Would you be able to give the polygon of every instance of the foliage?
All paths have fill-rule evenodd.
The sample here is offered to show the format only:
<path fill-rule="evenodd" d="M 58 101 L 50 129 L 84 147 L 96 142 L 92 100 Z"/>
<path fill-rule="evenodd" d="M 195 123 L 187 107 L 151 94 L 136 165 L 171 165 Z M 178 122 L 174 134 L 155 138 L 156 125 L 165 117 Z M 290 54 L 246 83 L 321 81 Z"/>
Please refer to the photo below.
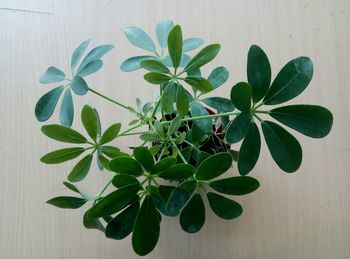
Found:
<path fill-rule="evenodd" d="M 81 157 L 67 176 L 68 182 L 63 182 L 68 189 L 75 192 L 78 196 L 61 196 L 48 200 L 49 204 L 62 208 L 77 208 L 89 204 L 83 219 L 85 228 L 102 230 L 108 238 L 120 240 L 132 233 L 132 244 L 135 252 L 140 255 L 146 255 L 154 249 L 158 241 L 162 216 L 179 217 L 180 228 L 189 233 L 196 233 L 204 226 L 206 209 L 203 199 L 207 198 L 210 209 L 221 219 L 232 219 L 241 215 L 243 211 L 241 204 L 223 195 L 246 195 L 260 188 L 258 180 L 247 175 L 254 169 L 260 154 L 262 132 L 269 151 L 277 166 L 287 173 L 295 172 L 302 163 L 302 148 L 298 141 L 283 125 L 312 138 L 324 138 L 331 130 L 333 118 L 331 112 L 325 108 L 316 105 L 294 104 L 268 109 L 270 105 L 277 105 L 293 99 L 303 92 L 312 79 L 313 65 L 309 57 L 298 57 L 288 62 L 280 71 L 271 84 L 271 67 L 267 56 L 261 48 L 254 45 L 248 50 L 247 81 L 234 84 L 228 97 L 213 96 L 202 98 L 228 81 L 229 73 L 225 67 L 219 65 L 207 76 L 202 75 L 201 68 L 214 59 L 220 51 L 220 44 L 209 44 L 194 55 L 189 54 L 205 42 L 199 38 L 183 38 L 182 29 L 171 21 L 162 21 L 155 27 L 159 48 L 147 33 L 140 28 L 132 27 L 125 28 L 125 34 L 131 44 L 148 52 L 144 55 L 129 58 L 122 63 L 121 70 L 127 72 L 143 68 L 146 72 L 144 78 L 148 83 L 159 86 L 159 96 L 154 100 L 144 104 L 136 98 L 136 107 L 127 106 L 88 87 L 85 77 L 102 68 L 102 56 L 112 49 L 112 45 L 102 45 L 93 49 L 79 62 L 90 41 L 83 42 L 73 53 L 71 60 L 72 77 L 68 79 L 65 73 L 54 67 L 49 67 L 40 79 L 42 84 L 55 83 L 61 84 L 40 98 L 35 108 L 35 115 L 42 123 L 50 118 L 61 95 L 63 95 L 59 119 L 62 125 L 56 124 L 42 126 L 42 132 L 51 139 L 74 145 L 45 154 L 40 161 L 49 164 L 61 163 Z M 118 121 L 102 132 L 98 110 L 85 104 L 81 112 L 81 122 L 87 134 L 79 132 L 71 128 L 74 116 L 72 94 L 85 95 L 88 91 L 130 111 L 135 117 L 123 131 Z M 71 183 L 82 181 L 89 173 L 95 155 L 98 169 L 107 171 L 112 178 L 96 195 L 89 195 Z M 123 152 L 111 142 L 116 139 L 137 134 L 142 144 L 132 148 L 131 154 Z M 237 162 L 238 176 L 229 171 L 233 161 Z M 240 143 L 239 151 L 230 149 L 235 143 Z"/>

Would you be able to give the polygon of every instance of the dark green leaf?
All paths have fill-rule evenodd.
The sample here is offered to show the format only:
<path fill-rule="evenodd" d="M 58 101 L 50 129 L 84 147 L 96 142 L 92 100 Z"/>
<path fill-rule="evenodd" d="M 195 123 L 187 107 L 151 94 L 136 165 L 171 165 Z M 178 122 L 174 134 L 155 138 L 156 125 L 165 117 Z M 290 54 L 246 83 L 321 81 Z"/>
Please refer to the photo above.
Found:
<path fill-rule="evenodd" d="M 177 89 L 176 106 L 178 112 L 181 116 L 185 116 L 188 113 L 190 104 L 189 101 L 189 99 L 185 90 L 182 86 L 178 86 Z"/>
<path fill-rule="evenodd" d="M 196 89 L 204 93 L 210 92 L 210 91 L 214 89 L 213 86 L 210 81 L 207 80 L 201 77 L 186 77 L 185 80 L 186 84 L 187 83 Z"/>
<path fill-rule="evenodd" d="M 172 113 L 174 110 L 174 105 L 173 105 L 175 101 L 178 86 L 177 84 L 173 82 L 168 82 L 162 96 L 161 101 L 162 107 L 165 113 Z"/>
<path fill-rule="evenodd" d="M 48 164 L 52 164 L 61 163 L 66 161 L 71 160 L 77 157 L 85 151 L 85 148 L 79 147 L 75 147 L 71 148 L 67 148 L 54 151 L 47 154 L 43 156 L 40 160 L 42 162 Z"/>
<path fill-rule="evenodd" d="M 268 90 L 270 85 L 271 79 L 271 69 L 270 64 L 268 58 L 264 52 L 260 47 L 256 45 L 252 45 L 249 50 L 248 54 L 247 71 L 248 81 L 252 88 L 252 95 L 254 103 L 258 102 L 260 100 L 264 97 Z"/>
<path fill-rule="evenodd" d="M 88 86 L 86 82 L 83 78 L 79 76 L 75 76 L 73 79 L 71 86 L 71 88 L 74 92 L 75 94 L 80 95 L 85 95 L 88 91 Z"/>
<path fill-rule="evenodd" d="M 171 122 L 169 126 L 167 134 L 170 136 L 176 132 L 180 127 L 182 123 L 182 119 L 180 115 L 179 117 L 174 118 Z"/>
<path fill-rule="evenodd" d="M 88 64 L 92 61 L 101 59 L 102 57 L 103 56 L 113 48 L 113 45 L 102 45 L 97 47 L 96 47 L 89 52 L 85 57 L 81 63 L 78 68 L 78 72 L 79 71 Z"/>
<path fill-rule="evenodd" d="M 229 126 L 226 133 L 225 140 L 229 143 L 236 143 L 243 139 L 247 133 L 249 129 L 252 120 L 251 115 L 250 113 L 243 112 L 237 116 L 232 122 Z"/>
<path fill-rule="evenodd" d="M 227 80 L 229 76 L 229 74 L 228 70 L 224 67 L 217 67 L 211 72 L 208 78 L 214 89 L 215 89 L 224 84 Z"/>
<path fill-rule="evenodd" d="M 263 121 L 261 124 L 264 136 L 271 155 L 279 167 L 284 171 L 290 173 L 294 172 L 300 167 L 302 160 L 302 149 L 299 143 L 296 138 L 283 128 L 275 123 L 268 121 Z"/>
<path fill-rule="evenodd" d="M 159 138 L 156 134 L 150 133 L 144 133 L 140 135 L 140 139 L 144 141 L 151 142 L 157 142 L 161 141 L 160 136 Z"/>
<path fill-rule="evenodd" d="M 124 174 L 118 174 L 113 178 L 112 183 L 115 187 L 120 188 L 128 185 L 135 184 L 140 184 L 138 180 L 133 176 Z"/>
<path fill-rule="evenodd" d="M 72 191 L 80 194 L 80 192 L 77 187 L 72 184 L 68 182 L 66 182 L 64 181 L 63 183 L 66 187 Z"/>
<path fill-rule="evenodd" d="M 151 171 L 152 174 L 157 174 L 169 168 L 175 164 L 176 163 L 176 159 L 172 157 L 168 157 L 161 160 L 156 163 Z"/>
<path fill-rule="evenodd" d="M 180 217 L 180 224 L 183 230 L 189 233 L 195 233 L 199 231 L 203 226 L 205 221 L 205 207 L 202 199 L 200 195 L 201 194 L 196 193 L 191 199 L 181 212 Z"/>
<path fill-rule="evenodd" d="M 101 145 L 112 141 L 113 140 L 117 137 L 121 128 L 121 123 L 116 123 L 112 125 L 111 125 L 103 134 L 100 140 L 100 143 Z"/>
<path fill-rule="evenodd" d="M 308 85 L 312 78 L 313 72 L 313 65 L 311 60 L 307 57 L 299 57 L 288 62 L 281 70 L 276 77 L 271 86 L 269 90 L 263 100 L 264 103 L 270 105 L 274 105 L 282 103 L 292 99 L 302 93 Z"/>
<path fill-rule="evenodd" d="M 178 215 L 183 206 L 187 203 L 188 200 L 191 196 L 196 186 L 197 182 L 193 180 L 189 180 L 182 183 L 175 188 L 172 192 L 167 202 L 166 210 L 168 214 L 169 215 L 174 216 Z"/>
<path fill-rule="evenodd" d="M 152 155 L 148 149 L 149 148 L 143 147 L 137 147 L 133 150 L 133 154 L 136 160 L 148 171 L 149 171 L 153 168 L 154 164 L 154 160 Z"/>
<path fill-rule="evenodd" d="M 231 167 L 232 161 L 233 160 L 231 155 L 230 154 L 226 152 L 221 152 L 223 153 L 217 153 L 213 155 L 212 155 L 203 161 L 198 167 L 196 173 L 196 179 L 201 180 L 209 180 L 214 178 L 224 173 Z"/>
<path fill-rule="evenodd" d="M 69 88 L 65 90 L 65 91 L 62 102 L 60 112 L 60 120 L 61 124 L 66 126 L 69 127 L 72 125 L 74 114 L 73 100 L 72 98 L 71 91 Z"/>
<path fill-rule="evenodd" d="M 175 180 L 186 179 L 190 177 L 194 174 L 195 168 L 192 166 L 188 164 L 176 164 L 165 170 L 160 173 L 159 172 L 159 177 L 169 180 Z"/>
<path fill-rule="evenodd" d="M 284 124 L 298 131 L 307 136 L 315 138 L 321 138 L 326 136 L 330 131 L 332 127 L 333 121 L 333 117 L 331 112 L 327 109 L 323 107 L 314 105 L 291 105 L 289 106 L 281 107 L 271 110 L 269 114 L 275 119 Z"/>
<path fill-rule="evenodd" d="M 87 213 L 85 213 L 83 217 L 83 224 L 85 228 L 90 229 L 95 229 L 99 230 L 103 232 L 105 232 L 105 228 L 102 224 L 99 219 L 92 219 L 87 217 Z"/>
<path fill-rule="evenodd" d="M 103 64 L 102 60 L 97 59 L 90 62 L 83 67 L 79 70 L 78 69 L 77 75 L 83 77 L 87 76 L 99 70 L 103 65 Z"/>
<path fill-rule="evenodd" d="M 159 211 L 165 215 L 170 216 L 175 216 L 177 215 L 168 214 L 167 210 L 166 209 L 166 205 L 169 197 L 171 193 L 174 189 L 176 187 L 170 186 L 162 186 L 162 185 L 157 188 L 155 186 L 150 185 L 148 188 L 149 192 L 154 203 L 154 204 Z"/>
<path fill-rule="evenodd" d="M 125 72 L 129 72 L 137 70 L 141 68 L 141 66 L 140 62 L 144 60 L 156 59 L 152 56 L 136 56 L 127 59 L 122 63 L 120 67 L 121 71 Z"/>
<path fill-rule="evenodd" d="M 210 97 L 202 100 L 204 103 L 220 112 L 230 112 L 234 110 L 235 108 L 230 100 L 226 98 L 220 97 Z"/>
<path fill-rule="evenodd" d="M 42 126 L 41 131 L 47 136 L 52 139 L 63 142 L 70 143 L 86 143 L 87 141 L 85 137 L 78 132 L 68 127 L 67 127 L 60 125 L 46 125 Z"/>
<path fill-rule="evenodd" d="M 182 54 L 181 59 L 179 66 L 179 67 L 183 67 L 189 62 L 191 58 L 186 54 Z M 162 60 L 162 64 L 163 62 L 166 66 L 170 67 L 174 67 L 172 63 L 171 57 L 169 56 L 165 56 Z"/>
<path fill-rule="evenodd" d="M 106 237 L 118 240 L 120 240 L 126 237 L 132 232 L 139 209 L 139 202 L 135 202 L 124 210 L 119 214 L 111 221 L 107 225 L 105 233 Z"/>
<path fill-rule="evenodd" d="M 46 202 L 49 204 L 60 208 L 67 209 L 74 209 L 79 208 L 84 205 L 87 201 L 86 199 L 82 198 L 66 196 L 60 196 L 51 199 Z"/>
<path fill-rule="evenodd" d="M 210 192 L 206 194 L 211 208 L 218 217 L 225 219 L 232 219 L 238 217 L 243 213 L 243 209 L 241 205 L 238 203 L 225 197 L 212 192 Z"/>
<path fill-rule="evenodd" d="M 198 152 L 195 158 L 196 162 L 196 166 L 200 165 L 203 161 L 209 157 L 210 157 L 210 154 L 204 151 L 199 151 L 201 152 Z"/>
<path fill-rule="evenodd" d="M 114 158 L 122 156 L 129 156 L 125 153 L 121 152 L 119 148 L 112 146 L 102 146 L 101 148 L 101 152 L 107 156 L 111 158 Z"/>
<path fill-rule="evenodd" d="M 220 45 L 218 44 L 212 44 L 202 49 L 198 54 L 194 56 L 186 66 L 184 69 L 186 72 L 193 71 L 198 69 L 202 66 L 208 63 L 215 58 L 218 53 L 220 49 Z"/>
<path fill-rule="evenodd" d="M 190 38 L 183 41 L 183 52 L 187 52 L 195 49 L 202 45 L 205 42 L 202 39 L 198 38 Z"/>
<path fill-rule="evenodd" d="M 246 111 L 246 112 L 250 111 L 251 106 L 252 90 L 251 86 L 247 83 L 243 82 L 240 82 L 233 86 L 231 90 L 231 100 L 234 106 L 238 109 L 242 111 Z"/>
<path fill-rule="evenodd" d="M 87 47 L 90 41 L 90 39 L 88 39 L 80 44 L 74 51 L 71 58 L 71 70 L 75 70 L 74 69 L 78 63 L 83 54 Z"/>
<path fill-rule="evenodd" d="M 218 192 L 231 195 L 244 195 L 252 192 L 259 188 L 260 185 L 258 181 L 254 178 L 247 176 L 236 176 L 234 177 L 233 177 L 217 180 L 210 183 L 210 187 L 217 191 Z"/>
<path fill-rule="evenodd" d="M 259 157 L 260 152 L 261 142 L 259 131 L 257 126 L 253 121 L 246 135 L 240 148 L 240 150 L 238 156 L 238 162 L 237 164 L 239 172 L 241 175 L 245 175 L 249 173 L 254 167 Z"/>
<path fill-rule="evenodd" d="M 195 101 L 193 101 L 190 108 L 191 116 L 192 117 L 202 116 L 206 116 L 209 115 L 207 111 L 199 102 Z M 209 133 L 211 132 L 213 127 L 213 123 L 211 118 L 206 118 L 208 119 L 203 119 L 195 120 L 193 123 L 197 125 L 204 133 Z"/>
<path fill-rule="evenodd" d="M 156 29 L 156 33 L 159 44 L 163 49 L 167 47 L 167 44 L 168 36 L 171 30 L 174 26 L 173 21 L 169 20 L 165 20 L 167 21 L 162 21 L 157 24 Z"/>
<path fill-rule="evenodd" d="M 168 38 L 168 48 L 169 54 L 171 58 L 174 68 L 177 68 L 179 65 L 181 60 L 182 54 L 182 34 L 181 27 L 178 25 L 177 25 L 173 27 L 173 28 L 170 32 Z"/>
<path fill-rule="evenodd" d="M 94 156 L 90 154 L 86 156 L 76 164 L 70 173 L 68 177 L 68 180 L 71 182 L 77 182 L 83 180 L 87 175 L 90 169 L 93 157 Z"/>
<path fill-rule="evenodd" d="M 155 207 L 155 206 L 150 196 L 146 196 L 142 204 L 137 216 L 133 231 L 132 238 L 132 245 L 134 250 L 138 255 L 143 256 L 149 253 L 153 250 L 156 245 L 158 241 L 160 230 L 160 222 L 158 214 L 159 214 Z"/>
<path fill-rule="evenodd" d="M 109 194 L 102 199 L 91 208 L 87 213 L 88 218 L 97 218 L 113 214 L 121 210 L 131 202 L 135 198 L 137 193 L 140 188 L 140 184 L 131 184 L 133 185 L 128 185 L 121 188 Z"/>
<path fill-rule="evenodd" d="M 64 72 L 55 67 L 51 66 L 45 72 L 40 78 L 39 81 L 40 83 L 45 84 L 56 82 L 59 82 L 65 80 L 66 77 Z"/>
<path fill-rule="evenodd" d="M 85 105 L 82 110 L 81 117 L 82 122 L 85 129 L 90 137 L 95 141 L 96 141 L 97 135 L 99 130 L 99 126 L 98 119 L 95 112 L 94 111 L 90 106 L 86 105 Z"/>
<path fill-rule="evenodd" d="M 152 84 L 161 84 L 170 80 L 171 78 L 170 76 L 163 74 L 152 72 L 145 74 L 144 77 L 145 80 Z"/>
<path fill-rule="evenodd" d="M 153 72 L 165 74 L 170 74 L 170 70 L 162 63 L 156 60 L 143 60 L 145 61 L 141 61 L 141 67 L 142 67 L 147 70 Z"/>
<path fill-rule="evenodd" d="M 118 157 L 112 160 L 111 161 L 109 165 L 109 166 L 111 170 L 120 174 L 136 175 L 137 176 L 142 174 L 144 172 L 143 171 L 139 163 L 134 159 L 130 157 L 122 156 L 124 157 Z"/>
<path fill-rule="evenodd" d="M 142 30 L 142 29 L 135 27 L 129 27 L 124 30 L 124 32 L 125 34 L 130 43 L 131 43 L 135 46 L 152 52 L 155 52 L 156 50 L 155 46 L 152 40 L 147 33 Z"/>
<path fill-rule="evenodd" d="M 47 120 L 51 117 L 53 113 L 57 103 L 64 89 L 64 87 L 63 86 L 59 86 L 48 92 L 41 97 L 38 101 L 35 107 L 35 115 L 38 121 L 42 122 Z"/>

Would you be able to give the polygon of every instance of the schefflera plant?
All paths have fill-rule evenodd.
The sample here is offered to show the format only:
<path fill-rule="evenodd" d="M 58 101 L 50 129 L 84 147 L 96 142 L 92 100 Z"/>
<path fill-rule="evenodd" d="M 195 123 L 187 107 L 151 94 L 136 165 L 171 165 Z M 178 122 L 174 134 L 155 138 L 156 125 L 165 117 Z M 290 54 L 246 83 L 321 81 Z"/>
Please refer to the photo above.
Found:
<path fill-rule="evenodd" d="M 60 124 L 42 125 L 42 132 L 51 139 L 75 145 L 51 152 L 42 157 L 41 161 L 48 164 L 60 163 L 80 157 L 80 159 L 68 174 L 67 179 L 63 184 L 79 196 L 61 196 L 50 199 L 48 203 L 57 207 L 74 209 L 89 204 L 83 218 L 84 227 L 101 230 L 109 238 L 120 240 L 132 233 L 132 246 L 137 255 L 145 255 L 151 252 L 158 242 L 162 216 L 178 217 L 181 228 L 188 233 L 197 233 L 205 223 L 206 210 L 203 199 L 207 199 L 210 208 L 219 218 L 234 219 L 243 213 L 242 205 L 226 196 L 245 195 L 258 189 L 259 181 L 248 175 L 256 164 L 260 153 L 262 132 L 272 158 L 283 171 L 289 173 L 295 172 L 302 163 L 302 150 L 298 141 L 283 125 L 312 138 L 323 138 L 330 132 L 333 119 L 330 111 L 320 106 L 303 104 L 282 106 L 273 109 L 263 108 L 281 104 L 296 97 L 306 89 L 313 75 L 313 65 L 308 57 L 300 57 L 289 61 L 280 71 L 271 84 L 271 69 L 269 61 L 263 50 L 255 44 L 249 49 L 247 67 L 247 82 L 238 82 L 232 86 L 229 97 L 212 96 L 204 98 L 206 94 L 211 93 L 227 81 L 229 74 L 226 68 L 218 66 L 207 77 L 202 75 L 201 68 L 216 57 L 220 49 L 220 44 L 209 44 L 193 56 L 189 53 L 202 45 L 204 41 L 198 38 L 183 39 L 182 28 L 171 21 L 163 21 L 156 26 L 156 33 L 159 45 L 158 50 L 150 36 L 140 28 L 130 27 L 124 31 L 131 44 L 150 52 L 146 55 L 131 57 L 122 63 L 121 70 L 126 72 L 142 69 L 148 70 L 143 79 L 159 87 L 159 94 L 155 99 L 144 104 L 136 98 L 136 107 L 126 105 L 91 88 L 85 78 L 102 67 L 101 57 L 112 49 L 112 45 L 102 45 L 91 50 L 75 69 L 88 46 L 89 40 L 82 43 L 73 53 L 71 61 L 71 78 L 55 67 L 50 67 L 40 79 L 41 83 L 66 83 L 55 88 L 40 98 L 35 108 L 36 117 L 40 121 L 47 121 L 53 113 L 60 96 L 64 91 L 60 114 Z M 92 93 L 126 109 L 136 116 L 124 130 L 118 121 L 102 131 L 98 112 L 95 108 L 85 105 L 81 112 L 81 121 L 87 135 L 71 128 L 74 114 L 71 91 L 78 95 Z M 95 156 L 98 168 L 110 175 L 110 180 L 97 194 L 88 194 L 73 184 L 82 181 L 89 173 Z M 139 146 L 131 147 L 132 152 L 123 152 L 112 143 L 117 138 L 138 135 L 141 141 Z M 233 162 L 237 162 L 238 176 L 229 171 Z M 241 143 L 238 150 L 230 149 L 234 143 Z"/>

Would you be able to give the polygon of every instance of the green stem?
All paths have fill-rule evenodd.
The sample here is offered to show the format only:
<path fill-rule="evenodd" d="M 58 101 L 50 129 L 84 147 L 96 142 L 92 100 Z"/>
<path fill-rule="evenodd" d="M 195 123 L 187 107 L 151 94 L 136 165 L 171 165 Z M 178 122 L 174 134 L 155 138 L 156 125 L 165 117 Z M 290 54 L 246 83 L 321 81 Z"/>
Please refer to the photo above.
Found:
<path fill-rule="evenodd" d="M 161 101 L 161 96 L 159 100 L 158 100 L 156 105 L 152 113 L 151 117 L 154 117 L 158 108 L 159 105 Z"/>
<path fill-rule="evenodd" d="M 259 113 L 266 114 L 270 114 L 270 111 L 263 111 L 255 110 L 254 113 Z"/>
<path fill-rule="evenodd" d="M 253 113 L 253 116 L 257 118 L 259 122 L 263 122 L 263 120 L 257 115 Z"/>
<path fill-rule="evenodd" d="M 264 102 L 260 102 L 262 103 L 257 103 L 256 107 L 254 104 L 253 109 L 254 110 L 255 110 L 262 106 L 263 104 L 264 106 Z"/>
<path fill-rule="evenodd" d="M 138 135 L 145 133 L 148 133 L 150 131 L 145 131 L 141 132 L 137 132 L 129 133 L 125 133 L 121 135 L 119 135 L 119 137 L 123 136 Z"/>
<path fill-rule="evenodd" d="M 188 163 L 184 156 L 183 156 L 181 152 L 177 146 L 174 142 L 171 142 L 175 149 L 176 148 L 178 152 L 178 154 L 185 164 L 189 164 Z"/>
<path fill-rule="evenodd" d="M 99 193 L 97 197 L 93 203 L 93 205 L 95 205 L 97 201 L 102 195 L 106 190 L 108 187 L 112 182 L 113 178 L 107 183 L 107 185 L 103 187 L 103 188 Z"/>
<path fill-rule="evenodd" d="M 127 134 L 129 132 L 142 126 L 140 123 L 139 125 L 137 125 L 128 129 L 123 132 L 122 132 L 117 136 L 125 136 L 125 134 Z"/>
<path fill-rule="evenodd" d="M 197 120 L 210 118 L 223 117 L 231 115 L 237 115 L 241 113 L 242 112 L 227 112 L 225 113 L 214 114 L 210 115 L 198 116 L 182 119 L 182 122 Z M 163 121 L 162 124 L 171 123 L 171 121 Z"/>

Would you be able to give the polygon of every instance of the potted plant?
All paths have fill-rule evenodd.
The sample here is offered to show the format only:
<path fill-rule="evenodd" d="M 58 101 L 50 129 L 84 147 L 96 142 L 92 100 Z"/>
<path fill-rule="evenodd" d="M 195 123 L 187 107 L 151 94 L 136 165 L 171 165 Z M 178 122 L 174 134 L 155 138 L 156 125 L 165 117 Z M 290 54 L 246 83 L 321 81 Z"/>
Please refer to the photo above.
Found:
<path fill-rule="evenodd" d="M 280 71 L 271 84 L 271 70 L 268 58 L 262 49 L 256 45 L 251 46 L 248 52 L 247 71 L 247 82 L 239 82 L 233 85 L 229 97 L 206 97 L 206 93 L 211 93 L 226 82 L 229 76 L 228 70 L 220 65 L 207 76 L 201 74 L 201 68 L 216 57 L 220 49 L 220 44 L 209 44 L 194 55 L 189 54 L 203 44 L 203 40 L 196 38 L 183 39 L 181 27 L 170 21 L 162 21 L 155 26 L 159 49 L 154 42 L 141 28 L 131 27 L 125 29 L 125 35 L 132 44 L 147 51 L 147 55 L 131 57 L 121 64 L 121 70 L 127 72 L 142 69 L 147 70 L 144 79 L 149 83 L 158 86 L 159 94 L 154 100 L 144 103 L 136 98 L 136 107 L 129 106 L 102 94 L 88 85 L 86 77 L 99 70 L 103 64 L 101 58 L 112 49 L 113 45 L 102 45 L 94 48 L 84 56 L 90 40 L 84 41 L 74 51 L 71 58 L 71 78 L 56 67 L 49 67 L 40 79 L 42 84 L 55 83 L 59 85 L 42 96 L 37 103 L 35 109 L 36 118 L 41 122 L 48 120 L 53 113 L 59 98 L 63 95 L 59 114 L 60 124 L 42 125 L 42 132 L 51 139 L 75 145 L 48 153 L 41 158 L 42 162 L 48 164 L 62 163 L 79 157 L 79 160 L 69 173 L 64 185 L 77 194 L 73 196 L 61 196 L 50 199 L 48 203 L 57 207 L 75 209 L 85 205 L 86 210 L 83 221 L 85 227 L 101 230 L 109 238 L 120 240 L 131 234 L 134 251 L 139 255 L 145 255 L 151 252 L 158 242 L 162 216 L 179 216 L 180 228 L 189 233 L 196 233 L 204 226 L 206 209 L 211 209 L 220 218 L 233 219 L 241 215 L 243 210 L 241 205 L 226 195 L 246 195 L 259 188 L 259 181 L 247 175 L 252 171 L 259 157 L 262 134 L 265 140 L 272 158 L 283 172 L 292 173 L 298 169 L 302 161 L 302 149 L 298 141 L 285 127 L 290 128 L 312 138 L 323 138 L 330 132 L 333 119 L 330 111 L 320 106 L 312 105 L 283 105 L 302 93 L 312 79 L 313 65 L 309 57 L 298 57 L 288 62 Z M 134 119 L 126 127 L 117 122 L 103 130 L 100 124 L 99 115 L 96 109 L 87 105 L 81 110 L 81 121 L 87 134 L 79 132 L 71 128 L 74 113 L 72 95 L 82 95 L 92 93 L 123 108 L 134 115 Z M 95 157 L 98 168 L 110 174 L 110 181 L 96 194 L 89 194 L 81 191 L 73 183 L 81 181 L 88 175 Z M 122 151 L 111 142 L 116 139 L 132 135 L 139 136 L 140 144 L 128 152 Z M 234 160 L 239 176 L 229 171 Z M 241 142 L 239 150 L 231 150 L 231 144 Z M 206 208 L 202 199 L 208 199 L 210 208 Z"/>

